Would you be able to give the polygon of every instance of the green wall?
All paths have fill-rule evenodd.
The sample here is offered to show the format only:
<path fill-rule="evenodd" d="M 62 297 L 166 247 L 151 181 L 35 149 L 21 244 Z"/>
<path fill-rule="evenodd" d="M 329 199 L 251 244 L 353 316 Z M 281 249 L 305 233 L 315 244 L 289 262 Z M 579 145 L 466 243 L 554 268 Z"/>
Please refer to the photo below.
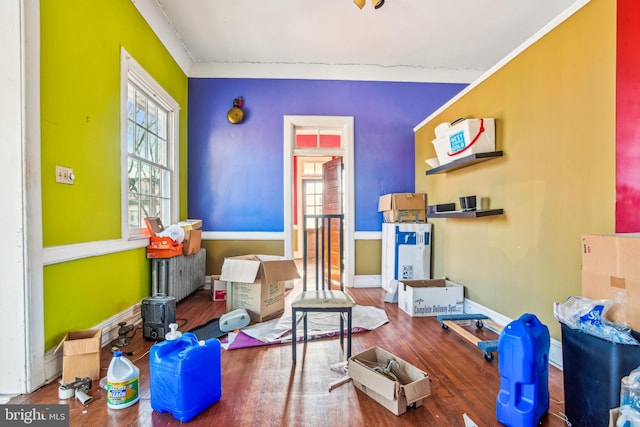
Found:
<path fill-rule="evenodd" d="M 41 156 L 43 231 L 43 245 L 49 247 L 116 239 L 121 239 L 120 127 L 120 64 L 121 46 L 126 49 L 180 105 L 180 194 L 186 195 L 187 78 L 149 27 L 130 0 L 63 0 L 41 0 Z M 149 263 L 143 250 L 135 250 L 111 255 L 101 256 L 44 267 L 45 348 L 49 348 L 56 344 L 68 330 L 90 327 L 133 305 L 149 294 Z M 55 165 L 73 167 L 76 178 L 74 185 L 55 184 Z M 186 197 L 180 199 L 180 218 L 186 218 Z"/>
<path fill-rule="evenodd" d="M 593 0 L 579 11 L 416 131 L 416 192 L 428 192 L 429 204 L 457 201 L 459 196 L 474 194 L 480 197 L 490 197 L 490 208 L 504 208 L 505 215 L 475 219 L 433 219 L 434 277 L 444 276 L 465 285 L 467 298 L 514 319 L 525 312 L 534 313 L 548 326 L 554 338 L 559 339 L 559 324 L 553 316 L 552 305 L 580 292 L 580 234 L 615 232 L 615 90 L 616 12 L 615 3 L 607 0 Z M 504 157 L 445 174 L 426 176 L 424 159 L 436 156 L 432 143 L 435 126 L 443 122 L 450 122 L 459 117 L 496 117 L 496 149 L 504 151 Z"/>

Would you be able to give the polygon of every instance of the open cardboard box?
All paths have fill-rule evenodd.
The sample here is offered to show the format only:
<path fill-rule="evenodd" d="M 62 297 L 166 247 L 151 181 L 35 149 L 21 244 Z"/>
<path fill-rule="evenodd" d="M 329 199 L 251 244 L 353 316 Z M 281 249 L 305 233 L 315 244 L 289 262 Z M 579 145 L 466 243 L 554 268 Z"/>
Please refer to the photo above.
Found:
<path fill-rule="evenodd" d="M 62 383 L 65 384 L 74 381 L 78 378 L 88 377 L 94 380 L 100 379 L 100 356 L 101 350 L 102 330 L 98 329 L 92 329 L 90 330 L 72 331 L 67 333 L 55 350 L 56 353 L 62 346 L 63 350 L 63 364 Z"/>
<path fill-rule="evenodd" d="M 266 255 L 244 255 L 240 256 L 225 258 L 222 268 L 220 280 L 227 282 L 226 306 L 227 312 L 241 308 L 246 309 L 253 321 L 260 322 L 284 313 L 284 293 L 286 281 L 300 278 L 296 265 L 294 260 L 278 256 Z"/>
<path fill-rule="evenodd" d="M 392 223 L 397 222 L 426 222 L 427 194 L 409 193 L 392 193 L 380 196 L 379 200 L 378 211 L 383 213 L 384 222 Z"/>
<path fill-rule="evenodd" d="M 412 317 L 436 316 L 442 314 L 460 314 L 464 312 L 464 287 L 457 283 L 444 279 L 428 279 L 423 280 L 399 280 L 398 287 L 398 307 Z"/>
<path fill-rule="evenodd" d="M 397 415 L 401 415 L 411 408 L 422 406 L 425 398 L 431 394 L 430 381 L 428 374 L 380 347 L 372 347 L 351 357 L 348 362 L 348 373 L 356 388 L 375 400 L 387 409 Z M 374 367 L 386 367 L 392 358 L 398 363 L 391 369 L 397 380 L 374 369 Z"/>

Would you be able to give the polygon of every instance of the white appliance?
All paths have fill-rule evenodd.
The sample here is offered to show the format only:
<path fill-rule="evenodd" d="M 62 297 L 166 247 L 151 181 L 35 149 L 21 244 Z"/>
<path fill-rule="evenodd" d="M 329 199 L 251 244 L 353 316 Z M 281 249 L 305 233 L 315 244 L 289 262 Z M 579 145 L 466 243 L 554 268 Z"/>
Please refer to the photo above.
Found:
<path fill-rule="evenodd" d="M 415 280 L 431 278 L 431 232 L 432 224 L 428 223 L 382 223 L 382 246 L 381 287 L 389 293 L 395 293 L 397 289 L 397 280 Z"/>

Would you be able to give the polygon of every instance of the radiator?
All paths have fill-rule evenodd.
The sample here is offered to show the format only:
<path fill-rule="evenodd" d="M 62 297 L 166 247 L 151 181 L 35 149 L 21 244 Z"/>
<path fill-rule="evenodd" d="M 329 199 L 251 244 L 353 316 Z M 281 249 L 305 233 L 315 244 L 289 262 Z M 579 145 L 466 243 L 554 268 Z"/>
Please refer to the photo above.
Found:
<path fill-rule="evenodd" d="M 160 259 L 152 259 L 152 284 L 151 291 L 153 296 L 162 295 L 174 296 L 178 302 L 183 299 L 205 284 L 206 249 L 201 248 L 198 253 L 186 256 L 182 255 L 176 257 Z"/>

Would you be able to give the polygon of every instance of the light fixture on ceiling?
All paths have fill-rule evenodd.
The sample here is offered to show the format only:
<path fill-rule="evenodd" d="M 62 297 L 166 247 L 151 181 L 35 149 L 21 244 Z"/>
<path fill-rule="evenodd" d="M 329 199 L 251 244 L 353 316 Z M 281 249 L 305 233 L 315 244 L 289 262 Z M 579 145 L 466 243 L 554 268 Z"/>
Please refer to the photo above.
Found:
<path fill-rule="evenodd" d="M 384 5 L 385 1 L 386 0 L 371 0 L 372 5 L 374 9 L 378 9 L 382 7 Z M 356 5 L 361 9 L 363 9 L 366 3 L 366 0 L 353 0 Z"/>

